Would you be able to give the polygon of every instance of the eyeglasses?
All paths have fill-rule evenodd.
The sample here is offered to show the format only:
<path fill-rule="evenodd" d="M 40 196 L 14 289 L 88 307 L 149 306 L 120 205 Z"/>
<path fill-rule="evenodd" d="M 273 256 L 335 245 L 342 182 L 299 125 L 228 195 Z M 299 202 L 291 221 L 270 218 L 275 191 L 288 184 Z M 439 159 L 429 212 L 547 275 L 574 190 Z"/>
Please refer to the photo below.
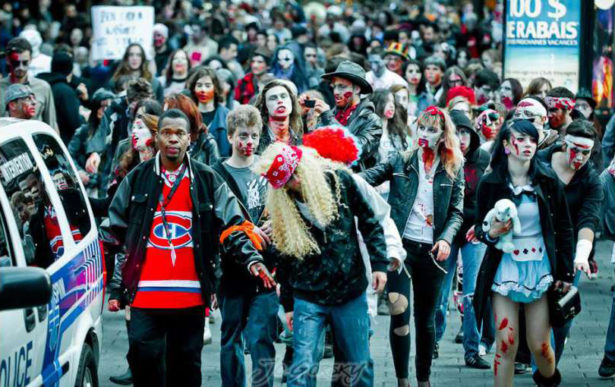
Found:
<path fill-rule="evenodd" d="M 10 60 L 11 65 L 15 68 L 20 66 L 27 67 L 29 64 L 29 60 L 21 60 L 23 61 L 15 60 Z"/>

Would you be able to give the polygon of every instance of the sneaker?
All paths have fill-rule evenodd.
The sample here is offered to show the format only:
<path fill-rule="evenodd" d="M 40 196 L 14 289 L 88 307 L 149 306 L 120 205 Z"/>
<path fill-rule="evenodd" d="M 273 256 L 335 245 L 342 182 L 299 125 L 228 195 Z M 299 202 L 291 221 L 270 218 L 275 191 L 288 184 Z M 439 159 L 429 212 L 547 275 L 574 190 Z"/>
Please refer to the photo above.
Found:
<path fill-rule="evenodd" d="M 463 335 L 463 330 L 461 327 L 460 329 L 456 336 L 455 337 L 454 342 L 457 344 L 461 344 L 463 343 L 464 333 Z"/>
<path fill-rule="evenodd" d="M 111 376 L 109 379 L 112 383 L 120 385 L 131 385 L 133 382 L 131 371 L 132 370 L 128 369 L 127 370 L 124 374 L 116 376 Z"/>
<path fill-rule="evenodd" d="M 433 354 L 432 357 L 433 359 L 437 359 L 439 356 L 439 344 L 436 342 L 434 346 Z"/>
<path fill-rule="evenodd" d="M 466 366 L 470 368 L 481 369 L 490 369 L 490 364 L 479 356 L 478 355 L 474 355 L 474 356 L 467 358 L 465 358 L 465 362 Z"/>
<path fill-rule="evenodd" d="M 523 363 L 519 362 L 515 362 L 514 369 L 514 373 L 517 374 L 523 374 L 527 373 L 530 368 L 530 365 Z"/>
<path fill-rule="evenodd" d="M 479 356 L 482 357 L 486 356 L 487 352 L 487 350 L 486 346 L 482 343 L 480 343 L 479 346 Z"/>
<path fill-rule="evenodd" d="M 205 320 L 205 324 L 203 340 L 204 340 L 203 345 L 207 345 L 212 343 L 212 335 L 211 330 L 209 324 L 209 317 L 206 317 Z"/>
<path fill-rule="evenodd" d="M 609 359 L 605 356 L 602 361 L 599 368 L 598 372 L 601 377 L 607 378 L 612 377 L 615 373 L 615 361 L 613 361 Z"/>
<path fill-rule="evenodd" d="M 386 301 L 383 296 L 382 298 L 379 298 L 379 300 L 377 310 L 378 315 L 390 315 L 389 307 L 388 306 Z"/>

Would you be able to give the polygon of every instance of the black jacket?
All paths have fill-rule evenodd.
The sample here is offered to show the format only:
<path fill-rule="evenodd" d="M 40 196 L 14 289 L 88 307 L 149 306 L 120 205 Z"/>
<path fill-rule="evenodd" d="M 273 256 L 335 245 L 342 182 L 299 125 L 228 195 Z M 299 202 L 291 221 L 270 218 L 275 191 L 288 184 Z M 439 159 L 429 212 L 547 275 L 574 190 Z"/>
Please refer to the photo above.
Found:
<path fill-rule="evenodd" d="M 197 140 L 194 144 L 190 152 L 191 154 L 191 158 L 195 160 L 203 163 L 207 165 L 212 166 L 220 159 L 220 155 L 217 143 L 214 137 L 208 131 L 207 133 L 201 132 Z"/>
<path fill-rule="evenodd" d="M 595 232 L 599 229 L 600 221 L 600 212 L 604 196 L 600 178 L 590 160 L 579 170 L 574 175 L 572 179 L 564 188 L 569 211 L 574 230 L 575 230 L 574 239 L 576 241 L 578 231 L 583 228 L 588 228 Z M 540 160 L 550 167 L 553 154 L 562 151 L 562 144 L 559 141 L 551 146 L 538 152 L 538 156 Z"/>
<path fill-rule="evenodd" d="M 56 110 L 57 120 L 60 135 L 65 144 L 69 143 L 75 132 L 81 125 L 83 121 L 79 113 L 79 108 L 81 104 L 75 89 L 69 85 L 66 76 L 58 73 L 41 73 L 37 77 L 44 80 L 50 84 L 54 100 Z"/>
<path fill-rule="evenodd" d="M 129 173 L 120 185 L 114 197 L 109 210 L 110 231 L 126 249 L 126 262 L 122 271 L 122 280 L 130 304 L 136 293 L 151 227 L 162 189 L 162 182 L 159 156 L 156 157 L 140 164 Z M 191 231 L 196 270 L 205 304 L 209 305 L 209 295 L 213 293 L 215 284 L 216 257 L 219 250 L 219 237 L 225 228 L 243 223 L 244 219 L 239 203 L 224 181 L 209 167 L 201 163 L 186 158 L 191 179 L 190 189 L 193 208 Z M 256 261 L 261 262 L 263 259 L 244 233 L 234 232 L 225 240 L 224 247 L 234 255 L 237 261 L 245 266 L 249 263 Z"/>
<path fill-rule="evenodd" d="M 340 186 L 338 191 L 332 175 L 327 176 L 332 192 L 340 192 L 340 198 L 338 208 L 338 217 L 323 231 L 314 226 L 308 228 L 320 249 L 320 254 L 313 254 L 301 260 L 293 257 L 281 257 L 278 268 L 278 278 L 281 284 L 281 294 L 280 301 L 287 312 L 293 310 L 293 298 L 298 298 L 321 305 L 339 305 L 349 301 L 365 292 L 368 285 L 365 268 L 359 247 L 355 217 L 358 219 L 358 226 L 369 253 L 373 272 L 386 272 L 388 262 L 383 230 L 370 207 L 358 189 L 351 175 L 344 171 L 336 171 Z M 303 219 L 309 227 L 311 221 Z"/>
<path fill-rule="evenodd" d="M 367 99 L 363 99 L 355 110 L 350 116 L 348 120 L 347 128 L 357 139 L 359 143 L 361 151 L 360 158 L 356 169 L 360 171 L 373 167 L 376 163 L 380 141 L 382 134 L 382 124 L 381 119 L 375 112 L 375 107 L 373 103 Z M 317 127 L 333 125 L 340 125 L 335 118 L 335 110 L 330 110 L 323 113 L 319 116 Z"/>
<path fill-rule="evenodd" d="M 262 131 L 260 138 L 259 144 L 255 153 L 261 155 L 267 148 L 270 144 L 274 142 L 274 140 L 271 135 L 271 131 L 267 125 L 264 125 Z M 296 133 L 294 130 L 290 129 L 290 145 L 296 146 L 302 144 L 302 135 Z"/>
<path fill-rule="evenodd" d="M 555 281 L 573 282 L 573 229 L 569 214 L 563 187 L 556 174 L 540 162 L 536 162 L 532 172 L 532 185 L 537 196 L 542 232 L 544 239 L 546 250 L 550 263 L 552 275 Z M 488 246 L 479 271 L 473 302 L 477 321 L 481 321 L 491 292 L 491 286 L 502 257 L 502 251 L 495 248 L 496 241 L 488 240 L 482 228 L 482 223 L 486 215 L 494 206 L 498 200 L 506 198 L 512 199 L 512 192 L 509 186 L 509 177 L 499 168 L 485 175 L 480 181 L 477 192 L 478 209 L 475 227 L 475 234 L 477 238 Z"/>
<path fill-rule="evenodd" d="M 382 163 L 366 171 L 361 174 L 367 182 L 375 187 L 390 179 L 390 190 L 388 201 L 391 206 L 391 215 L 402 237 L 409 216 L 415 201 L 418 189 L 419 179 L 418 152 L 409 153 L 401 152 L 391 156 L 386 163 Z M 460 169 L 454 178 L 448 175 L 440 162 L 434 176 L 433 190 L 434 196 L 434 242 L 442 239 L 451 245 L 463 222 L 463 207 L 464 193 L 463 170 Z"/>
<path fill-rule="evenodd" d="M 265 288 L 261 280 L 251 275 L 245 266 L 239 263 L 232 255 L 225 251 L 221 251 L 221 272 L 219 292 L 225 295 L 252 294 L 266 292 L 270 292 L 274 290 Z M 224 160 L 220 159 L 212 167 L 222 178 L 227 183 L 229 188 L 239 200 L 244 217 L 257 226 L 261 226 L 263 222 L 262 217 L 265 209 L 264 202 L 262 206 L 257 208 L 253 213 L 259 215 L 251 217 L 246 204 L 243 200 L 241 192 L 234 178 L 226 169 L 223 165 Z M 276 258 L 274 250 L 271 245 L 261 252 L 268 270 L 272 272 L 275 266 Z"/>

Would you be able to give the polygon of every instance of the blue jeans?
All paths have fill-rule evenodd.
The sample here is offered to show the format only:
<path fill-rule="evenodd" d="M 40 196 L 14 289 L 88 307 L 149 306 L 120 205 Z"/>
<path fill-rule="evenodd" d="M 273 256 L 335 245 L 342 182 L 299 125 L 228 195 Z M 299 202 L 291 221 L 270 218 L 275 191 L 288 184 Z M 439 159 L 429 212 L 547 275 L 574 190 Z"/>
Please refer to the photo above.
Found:
<path fill-rule="evenodd" d="M 611 361 L 615 361 L 615 291 L 613 294 L 613 300 L 611 308 L 611 312 L 609 324 L 607 331 L 605 349 L 605 356 Z"/>
<path fill-rule="evenodd" d="M 252 386 L 273 386 L 274 382 L 275 351 L 274 342 L 277 335 L 277 313 L 279 305 L 277 296 L 275 292 L 268 292 L 254 295 L 220 296 L 220 307 L 222 316 L 221 333 L 220 365 L 222 385 L 227 386 L 246 386 L 246 380 L 244 358 L 244 337 L 252 360 Z"/>
<path fill-rule="evenodd" d="M 336 347 L 345 363 L 339 363 L 339 367 L 344 368 L 335 373 L 344 377 L 344 385 L 353 386 L 374 386 L 372 363 L 369 348 L 370 318 L 369 320 L 366 295 L 364 294 L 341 305 L 331 306 L 323 306 L 297 298 L 294 301 L 294 319 L 293 339 L 294 355 L 287 383 L 288 387 L 301 386 L 316 387 L 316 379 L 318 372 L 320 357 L 319 345 L 325 326 L 325 322 L 329 322 L 333 330 Z"/>

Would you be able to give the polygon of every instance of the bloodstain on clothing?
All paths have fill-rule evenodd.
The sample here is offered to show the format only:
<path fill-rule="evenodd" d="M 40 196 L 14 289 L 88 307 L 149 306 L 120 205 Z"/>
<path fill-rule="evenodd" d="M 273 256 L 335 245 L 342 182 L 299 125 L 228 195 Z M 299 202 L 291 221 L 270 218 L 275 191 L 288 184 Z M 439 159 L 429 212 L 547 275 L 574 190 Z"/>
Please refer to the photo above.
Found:
<path fill-rule="evenodd" d="M 433 217 L 432 215 L 428 215 L 425 220 L 426 223 L 428 227 L 433 227 Z"/>
<path fill-rule="evenodd" d="M 348 121 L 353 112 L 355 111 L 358 105 L 359 104 L 355 104 L 355 105 L 345 108 L 340 108 L 337 112 L 335 116 L 336 120 L 342 125 L 344 126 L 348 125 Z M 345 104 L 341 106 L 348 106 Z"/>
<path fill-rule="evenodd" d="M 501 322 L 498 328 L 498 330 L 502 330 L 506 328 L 508 325 L 508 319 L 506 318 L 504 318 Z"/>

